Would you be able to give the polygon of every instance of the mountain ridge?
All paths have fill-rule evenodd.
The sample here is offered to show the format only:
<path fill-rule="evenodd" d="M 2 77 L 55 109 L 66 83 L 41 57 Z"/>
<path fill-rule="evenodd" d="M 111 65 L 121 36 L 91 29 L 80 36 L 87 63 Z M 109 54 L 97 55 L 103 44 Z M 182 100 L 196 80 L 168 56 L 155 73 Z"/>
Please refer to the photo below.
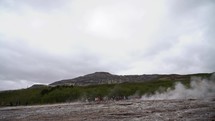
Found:
<path fill-rule="evenodd" d="M 151 74 L 133 75 L 118 75 L 112 74 L 108 72 L 96 72 L 82 76 L 77 77 L 72 79 L 65 79 L 51 83 L 50 86 L 60 86 L 64 85 L 69 86 L 73 85 L 74 86 L 86 86 L 90 85 L 109 84 L 113 84 L 124 83 L 128 83 L 132 82 L 139 83 L 148 81 L 159 80 L 179 80 L 187 80 L 191 78 L 193 76 L 209 77 L 214 73 L 204 73 L 188 74 L 184 75 L 178 74 Z"/>

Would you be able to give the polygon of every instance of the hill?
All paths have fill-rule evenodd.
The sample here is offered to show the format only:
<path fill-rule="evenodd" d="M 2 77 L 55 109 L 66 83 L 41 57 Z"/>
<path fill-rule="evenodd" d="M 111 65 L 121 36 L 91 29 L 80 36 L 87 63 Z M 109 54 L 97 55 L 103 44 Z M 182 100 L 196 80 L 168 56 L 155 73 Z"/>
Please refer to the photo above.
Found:
<path fill-rule="evenodd" d="M 192 79 L 190 79 L 192 76 L 204 78 L 208 78 L 213 74 L 211 73 L 192 74 L 186 75 L 179 75 L 175 74 L 165 75 L 160 75 L 156 74 L 150 75 L 115 75 L 105 72 L 97 72 L 72 79 L 63 80 L 59 81 L 53 83 L 48 86 L 44 85 L 33 85 L 32 87 L 25 89 L 4 91 L 0 92 L 0 106 L 12 106 L 25 105 L 46 104 L 57 103 L 77 101 L 94 101 L 98 96 L 102 99 L 112 99 L 116 100 L 120 99 L 124 97 L 127 99 L 135 97 L 139 97 L 143 95 L 150 95 L 155 94 L 157 90 L 164 92 L 171 88 L 174 88 L 175 83 L 179 82 L 184 85 L 188 88 L 190 87 L 190 83 Z"/>
<path fill-rule="evenodd" d="M 82 86 L 95 85 L 106 84 L 110 84 L 129 83 L 139 83 L 156 80 L 171 80 L 178 81 L 185 80 L 189 80 L 191 76 L 195 76 L 208 77 L 212 74 L 208 73 L 191 74 L 185 75 L 174 74 L 164 75 L 155 74 L 147 75 L 146 74 L 140 75 L 114 75 L 107 72 L 97 72 L 90 74 L 86 75 L 71 79 L 67 79 L 58 81 L 50 84 L 50 86 L 58 86 L 62 85 L 71 86 Z"/>

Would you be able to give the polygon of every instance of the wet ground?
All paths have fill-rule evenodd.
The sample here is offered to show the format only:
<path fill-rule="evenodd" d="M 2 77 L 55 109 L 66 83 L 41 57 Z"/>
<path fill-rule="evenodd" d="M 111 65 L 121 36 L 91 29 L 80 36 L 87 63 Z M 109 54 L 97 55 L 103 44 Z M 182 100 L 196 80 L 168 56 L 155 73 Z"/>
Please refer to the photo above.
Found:
<path fill-rule="evenodd" d="M 0 120 L 5 121 L 48 121 L 52 120 L 71 121 L 91 120 L 93 121 L 97 120 L 102 121 L 133 121 L 131 120 L 137 121 L 141 120 L 148 121 L 184 121 L 215 121 L 215 100 L 141 100 L 136 99 L 136 100 L 109 101 L 107 102 L 93 102 L 89 103 L 83 102 L 68 103 L 60 104 L 46 105 L 30 106 L 8 107 L 0 107 Z"/>

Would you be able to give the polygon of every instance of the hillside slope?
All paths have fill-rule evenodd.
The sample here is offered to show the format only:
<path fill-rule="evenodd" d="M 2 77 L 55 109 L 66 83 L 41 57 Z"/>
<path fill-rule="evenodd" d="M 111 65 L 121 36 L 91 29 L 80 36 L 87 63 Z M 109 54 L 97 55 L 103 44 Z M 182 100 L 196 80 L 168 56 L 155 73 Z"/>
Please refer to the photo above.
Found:
<path fill-rule="evenodd" d="M 58 81 L 50 84 L 52 86 L 65 85 L 82 86 L 94 85 L 105 84 L 112 84 L 125 83 L 136 82 L 134 83 L 143 82 L 157 80 L 172 80 L 176 81 L 177 80 L 179 81 L 184 80 L 188 80 L 193 76 L 210 77 L 211 73 L 192 74 L 186 75 L 180 75 L 176 74 L 164 75 L 155 74 L 149 75 L 143 74 L 145 75 L 114 75 L 107 72 L 97 72 L 83 76 L 78 77 L 73 79 L 67 79 Z"/>

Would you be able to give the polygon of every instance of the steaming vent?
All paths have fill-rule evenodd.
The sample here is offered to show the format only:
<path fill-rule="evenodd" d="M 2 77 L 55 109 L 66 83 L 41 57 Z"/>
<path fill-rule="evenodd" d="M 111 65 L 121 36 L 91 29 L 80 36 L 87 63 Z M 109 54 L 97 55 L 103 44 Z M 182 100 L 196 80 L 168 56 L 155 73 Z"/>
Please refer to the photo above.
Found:
<path fill-rule="evenodd" d="M 169 88 L 165 91 L 158 91 L 153 95 L 143 95 L 141 99 L 144 100 L 158 100 L 175 99 L 213 99 L 214 101 L 215 97 L 215 74 L 213 74 L 210 79 L 204 79 L 197 77 L 192 77 L 191 80 L 190 86 L 189 88 L 185 86 L 181 83 L 176 83 L 174 88 Z"/>

